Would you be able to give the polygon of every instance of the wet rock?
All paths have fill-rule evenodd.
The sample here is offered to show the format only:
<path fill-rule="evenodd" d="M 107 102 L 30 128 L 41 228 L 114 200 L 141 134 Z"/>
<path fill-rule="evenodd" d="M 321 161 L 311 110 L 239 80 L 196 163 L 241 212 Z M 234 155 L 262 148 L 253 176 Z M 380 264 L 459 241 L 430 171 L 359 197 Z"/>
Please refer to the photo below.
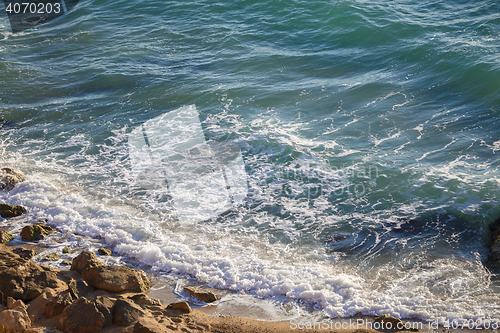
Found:
<path fill-rule="evenodd" d="M 180 301 L 182 302 L 178 302 L 172 303 L 167 306 L 167 310 L 172 310 L 179 311 L 184 313 L 188 313 L 192 312 L 192 310 L 189 305 L 186 301 Z"/>
<path fill-rule="evenodd" d="M 30 225 L 23 228 L 20 234 L 23 240 L 28 241 L 36 241 L 40 240 L 44 238 L 48 235 L 55 230 L 49 226 L 42 224 L 36 224 L 34 225 Z"/>
<path fill-rule="evenodd" d="M 398 318 L 392 317 L 386 314 L 384 314 L 374 319 L 374 323 L 379 323 L 381 328 L 381 329 L 396 330 L 398 329 L 398 323 L 402 329 L 403 327 L 404 329 L 404 322 Z"/>
<path fill-rule="evenodd" d="M 106 290 L 112 292 L 122 292 L 124 291 L 139 292 L 147 291 L 150 287 L 150 282 L 144 271 L 127 267 L 117 266 L 112 265 L 110 266 L 99 266 L 85 269 L 81 273 L 81 278 L 94 288 Z"/>
<path fill-rule="evenodd" d="M 26 333 L 64 333 L 51 327 L 38 327 L 36 328 L 31 328 L 23 332 Z"/>
<path fill-rule="evenodd" d="M 74 258 L 71 266 L 71 270 L 75 270 L 79 272 L 81 274 L 83 270 L 94 267 L 101 266 L 103 265 L 103 262 L 98 258 L 96 254 L 90 251 L 84 251 L 81 252 L 78 256 Z"/>
<path fill-rule="evenodd" d="M 162 305 L 160 300 L 155 298 L 153 298 L 143 294 L 138 294 L 130 297 L 129 298 L 137 304 L 141 305 L 156 306 L 160 306 Z"/>
<path fill-rule="evenodd" d="M 13 309 L 18 307 L 22 308 L 26 310 L 27 308 L 27 307 L 22 300 L 15 300 L 15 299 L 11 297 L 7 297 L 7 308 L 9 309 Z"/>
<path fill-rule="evenodd" d="M 68 254 L 72 253 L 71 249 L 67 246 L 63 248 L 62 253 L 67 254 Z"/>
<path fill-rule="evenodd" d="M 11 190 L 19 183 L 23 181 L 24 181 L 25 177 L 20 171 L 10 168 L 1 168 L 0 171 L 0 190 L 10 191 Z"/>
<path fill-rule="evenodd" d="M 4 250 L 0 250 L 0 288 L 4 293 L 8 298 L 8 296 L 25 301 L 30 301 L 41 295 L 44 288 L 63 288 L 67 285 L 57 278 L 57 273 L 48 268 L 44 267 L 18 255 Z"/>
<path fill-rule="evenodd" d="M 113 324 L 113 315 L 115 307 L 115 304 L 116 300 L 111 299 L 107 297 L 99 296 L 97 296 L 95 300 L 94 298 L 94 303 L 99 311 L 103 314 L 105 319 L 104 322 L 104 327 L 108 326 Z"/>
<path fill-rule="evenodd" d="M 99 311 L 93 302 L 84 298 L 79 298 L 72 304 L 66 307 L 63 311 L 59 322 L 57 328 L 67 333 L 93 333 L 100 332 L 103 327 L 105 319 L 104 315 Z"/>
<path fill-rule="evenodd" d="M 61 261 L 62 266 L 63 265 L 70 266 L 72 265 L 72 262 L 68 260 L 65 260 Z"/>
<path fill-rule="evenodd" d="M 111 256 L 112 255 L 112 251 L 108 249 L 102 247 L 98 249 L 98 253 L 101 255 L 107 256 Z"/>
<path fill-rule="evenodd" d="M 13 252 L 23 258 L 30 259 L 38 254 L 33 250 L 25 249 L 19 247 L 14 249 Z"/>
<path fill-rule="evenodd" d="M 493 269 L 500 269 L 500 218 L 495 221 L 489 225 L 489 230 L 490 228 L 491 234 L 489 251 L 489 255 L 488 259 Z"/>
<path fill-rule="evenodd" d="M 62 313 L 64 309 L 68 306 L 73 302 L 73 298 L 70 292 L 68 291 L 67 291 L 60 294 L 49 301 L 45 308 L 44 315 L 47 318 L 51 318 L 56 316 Z"/>
<path fill-rule="evenodd" d="M 130 325 L 146 314 L 144 310 L 139 306 L 132 301 L 127 299 L 120 299 L 116 301 L 115 306 L 113 318 L 113 323 L 119 326 L 128 326 Z"/>
<path fill-rule="evenodd" d="M 9 332 L 13 333 L 22 332 L 31 327 L 31 320 L 28 315 L 25 309 L 20 307 L 17 307 L 13 309 L 6 310 L 0 313 L 0 323 L 3 332 Z"/>
<path fill-rule="evenodd" d="M 188 291 L 192 296 L 206 303 L 208 303 L 216 301 L 217 299 L 216 295 L 212 292 L 210 291 L 206 291 L 196 287 L 190 286 L 184 288 L 184 290 Z"/>
<path fill-rule="evenodd" d="M 27 213 L 27 211 L 25 207 L 19 205 L 13 206 L 15 205 L 5 204 L 0 204 L 0 216 L 3 218 L 7 218 L 16 217 Z"/>
<path fill-rule="evenodd" d="M 0 243 L 4 243 L 4 244 L 8 242 L 14 238 L 15 237 L 11 234 L 3 230 L 1 230 L 0 233 Z"/>
<path fill-rule="evenodd" d="M 59 254 L 55 253 L 53 254 L 51 254 L 44 257 L 44 260 L 51 261 L 56 261 L 60 259 L 60 258 Z"/>

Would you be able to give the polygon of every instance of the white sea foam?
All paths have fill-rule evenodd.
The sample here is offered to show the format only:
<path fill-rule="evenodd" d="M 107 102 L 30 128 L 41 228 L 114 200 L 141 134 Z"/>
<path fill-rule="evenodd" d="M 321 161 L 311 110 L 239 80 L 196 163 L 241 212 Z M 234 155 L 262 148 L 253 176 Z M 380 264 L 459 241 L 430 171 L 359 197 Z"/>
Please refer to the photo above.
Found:
<path fill-rule="evenodd" d="M 214 221 L 188 227 L 163 228 L 154 217 L 141 214 L 133 208 L 103 204 L 89 195 L 59 188 L 52 183 L 65 183 L 63 178 L 51 179 L 35 173 L 10 193 L 0 193 L 0 201 L 29 206 L 29 217 L 48 217 L 49 223 L 57 227 L 60 231 L 101 238 L 106 244 L 112 244 L 115 251 L 135 259 L 137 263 L 151 265 L 153 271 L 161 271 L 189 276 L 212 287 L 249 293 L 257 297 L 284 297 L 289 300 L 297 300 L 318 305 L 330 316 L 351 316 L 357 313 L 372 314 L 386 313 L 399 316 L 429 318 L 495 318 L 500 315 L 495 296 L 488 288 L 490 283 L 488 271 L 479 263 L 460 260 L 431 260 L 425 265 L 413 265 L 396 271 L 387 264 L 379 266 L 371 281 L 357 272 L 355 268 L 336 260 L 326 252 L 311 248 L 271 243 L 257 234 L 227 232 L 225 223 Z M 232 296 L 225 299 L 230 304 L 246 304 L 245 297 Z M 74 245 L 77 240 L 68 238 L 66 243 Z M 261 311 L 272 313 L 267 307 Z"/>

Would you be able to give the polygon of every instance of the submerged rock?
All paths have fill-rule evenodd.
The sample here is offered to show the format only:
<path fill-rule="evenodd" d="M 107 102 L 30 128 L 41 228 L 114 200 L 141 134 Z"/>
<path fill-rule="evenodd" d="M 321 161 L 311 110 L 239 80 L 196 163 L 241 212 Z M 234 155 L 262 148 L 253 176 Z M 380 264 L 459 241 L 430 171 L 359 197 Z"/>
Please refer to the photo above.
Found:
<path fill-rule="evenodd" d="M 493 269 L 500 269 L 500 218 L 495 221 L 488 226 L 491 232 L 490 244 L 489 251 L 489 255 L 488 259 Z"/>
<path fill-rule="evenodd" d="M 81 278 L 94 288 L 106 290 L 112 292 L 121 292 L 125 291 L 140 292 L 147 291 L 150 287 L 150 282 L 144 271 L 127 267 L 117 266 L 110 265 L 112 266 L 100 266 L 84 269 L 81 273 Z"/>
<path fill-rule="evenodd" d="M 48 255 L 44 257 L 44 260 L 51 261 L 56 261 L 60 259 L 60 258 L 59 254 L 55 253 Z"/>
<path fill-rule="evenodd" d="M 112 255 L 112 251 L 108 249 L 102 247 L 98 249 L 98 253 L 101 255 L 107 256 L 111 256 Z"/>
<path fill-rule="evenodd" d="M 216 295 L 212 292 L 210 291 L 206 291 L 199 288 L 197 287 L 189 286 L 184 288 L 184 290 L 188 291 L 192 296 L 206 303 L 208 303 L 216 301 L 217 299 Z"/>
<path fill-rule="evenodd" d="M 28 241 L 36 241 L 40 240 L 44 238 L 48 235 L 55 230 L 51 227 L 43 224 L 36 224 L 34 225 L 30 225 L 23 228 L 20 234 L 23 240 Z"/>
<path fill-rule="evenodd" d="M 103 262 L 98 258 L 96 254 L 90 251 L 84 251 L 81 252 L 78 256 L 74 258 L 71 266 L 71 270 L 75 270 L 79 272 L 81 274 L 83 270 L 94 267 L 101 266 L 103 265 Z"/>
<path fill-rule="evenodd" d="M 4 190 L 9 191 L 13 189 L 17 184 L 23 181 L 24 181 L 25 177 L 21 172 L 11 168 L 1 168 L 0 171 L 0 190 Z"/>
<path fill-rule="evenodd" d="M 13 206 L 15 205 L 5 204 L 0 204 L 0 216 L 3 218 L 7 218 L 16 217 L 27 213 L 27 211 L 25 207 L 19 205 Z"/>

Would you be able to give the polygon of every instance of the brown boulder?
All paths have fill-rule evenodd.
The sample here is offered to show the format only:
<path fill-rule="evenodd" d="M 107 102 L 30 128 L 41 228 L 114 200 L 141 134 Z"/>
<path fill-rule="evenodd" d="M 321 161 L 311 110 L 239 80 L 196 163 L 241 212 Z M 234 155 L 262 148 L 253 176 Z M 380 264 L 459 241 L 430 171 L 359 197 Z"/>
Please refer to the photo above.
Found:
<path fill-rule="evenodd" d="M 212 292 L 210 291 L 206 291 L 196 287 L 190 286 L 184 288 L 184 290 L 188 291 L 192 296 L 206 303 L 208 303 L 216 301 L 217 299 L 216 295 Z"/>
<path fill-rule="evenodd" d="M 5 230 L 1 230 L 0 233 L 0 243 L 4 243 L 4 244 L 8 242 L 14 238 L 14 236 L 6 231 Z"/>
<path fill-rule="evenodd" d="M 147 291 L 150 287 L 150 282 L 144 271 L 127 267 L 110 265 L 112 266 L 99 266 L 86 269 L 81 272 L 81 277 L 90 285 L 98 289 L 106 290 L 112 292 L 121 292 L 125 291 L 140 292 Z"/>
<path fill-rule="evenodd" d="M 43 224 L 37 224 L 33 225 L 25 226 L 22 230 L 20 234 L 23 240 L 28 241 L 35 241 L 40 240 L 44 238 L 53 231 L 56 230 L 51 227 Z"/>
<path fill-rule="evenodd" d="M 93 333 L 100 332 L 103 327 L 105 319 L 104 315 L 99 311 L 93 302 L 84 298 L 79 298 L 72 304 L 66 307 L 62 313 L 59 323 L 57 328 L 67 333 Z"/>
<path fill-rule="evenodd" d="M 188 313 L 192 312 L 192 310 L 189 305 L 186 301 L 180 301 L 182 302 L 177 302 L 169 304 L 166 309 L 168 310 L 172 310 L 179 311 L 184 313 Z"/>
<path fill-rule="evenodd" d="M 31 327 L 31 320 L 28 315 L 25 309 L 20 307 L 16 307 L 16 308 L 4 311 L 0 313 L 0 328 L 2 328 L 2 332 L 7 332 L 11 333 L 24 332 L 27 328 Z"/>
<path fill-rule="evenodd" d="M 34 299 L 40 295 L 45 288 L 54 288 L 64 287 L 65 283 L 57 278 L 57 273 L 50 269 L 46 269 L 40 265 L 35 263 L 16 254 L 0 250 L 0 288 L 4 293 L 7 298 L 8 296 L 25 301 L 29 301 Z"/>
<path fill-rule="evenodd" d="M 15 299 L 11 297 L 7 297 L 7 308 L 9 309 L 13 309 L 17 307 L 24 308 L 26 311 L 27 307 L 22 300 L 15 300 Z"/>
<path fill-rule="evenodd" d="M 68 290 L 75 299 L 82 297 L 88 298 L 92 297 L 94 292 L 94 288 L 90 286 L 84 281 L 80 279 L 78 281 L 73 279 L 70 279 L 68 283 Z"/>
<path fill-rule="evenodd" d="M 146 312 L 139 306 L 130 300 L 126 299 L 120 299 L 116 301 L 114 311 L 113 319 L 113 323 L 119 326 L 129 326 L 140 318 L 145 316 Z"/>
<path fill-rule="evenodd" d="M 103 314 L 105 319 L 104 322 L 104 327 L 111 325 L 112 325 L 113 321 L 113 314 L 115 306 L 116 301 L 107 297 L 99 296 L 97 296 L 93 301 L 99 311 Z"/>
<path fill-rule="evenodd" d="M 27 213 L 27 211 L 25 207 L 19 205 L 13 206 L 15 205 L 5 204 L 0 204 L 0 216 L 3 218 L 7 218 L 16 217 Z"/>
<path fill-rule="evenodd" d="M 165 333 L 173 331 L 169 329 L 168 329 L 163 326 L 159 324 L 153 319 L 149 319 L 149 320 L 142 318 L 134 325 L 133 329 L 133 333 Z"/>
<path fill-rule="evenodd" d="M 141 305 L 156 306 L 160 306 L 162 305 L 160 300 L 155 298 L 153 298 L 143 294 L 138 294 L 130 297 L 129 298 L 137 304 Z"/>
<path fill-rule="evenodd" d="M 23 258 L 29 259 L 33 257 L 38 254 L 33 250 L 24 249 L 19 247 L 11 251 Z"/>
<path fill-rule="evenodd" d="M 73 303 L 73 298 L 69 291 L 67 291 L 60 294 L 49 301 L 45 308 L 44 315 L 47 318 L 51 318 L 56 316 L 62 313 L 64 309 L 68 306 Z"/>
<path fill-rule="evenodd" d="M 21 172 L 11 168 L 1 168 L 0 171 L 0 190 L 4 190 L 8 191 L 12 190 L 15 186 L 17 184 L 23 181 L 24 181 L 25 177 Z"/>
<path fill-rule="evenodd" d="M 71 270 L 75 270 L 79 272 L 80 274 L 85 269 L 99 266 L 103 266 L 103 262 L 98 258 L 96 254 L 90 251 L 84 251 L 81 252 L 78 256 L 74 258 L 71 266 Z"/>

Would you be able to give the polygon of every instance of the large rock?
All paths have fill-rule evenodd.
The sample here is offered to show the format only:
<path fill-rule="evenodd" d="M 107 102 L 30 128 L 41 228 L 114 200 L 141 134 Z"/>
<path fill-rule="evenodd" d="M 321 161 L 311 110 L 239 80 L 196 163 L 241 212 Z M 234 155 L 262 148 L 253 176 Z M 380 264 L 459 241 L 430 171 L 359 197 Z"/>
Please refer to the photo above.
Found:
<path fill-rule="evenodd" d="M 69 306 L 65 308 L 62 314 L 57 328 L 67 333 L 94 333 L 99 332 L 102 330 L 105 320 L 104 316 L 97 308 L 94 302 L 86 299 L 87 298 L 80 298 Z"/>
<path fill-rule="evenodd" d="M 21 172 L 11 168 L 1 168 L 0 171 L 0 190 L 4 190 L 9 191 L 13 189 L 16 185 L 17 184 L 23 181 L 24 181 L 25 177 Z"/>
<path fill-rule="evenodd" d="M 144 305 L 149 306 L 160 306 L 162 305 L 160 300 L 155 298 L 153 298 L 143 294 L 138 294 L 136 295 L 128 297 L 137 304 L 144 306 Z"/>
<path fill-rule="evenodd" d="M 4 311 L 0 313 L 0 326 L 1 332 L 15 333 L 19 332 L 23 332 L 27 329 L 31 327 L 31 321 L 25 309 L 21 307 L 16 307 L 16 308 Z"/>
<path fill-rule="evenodd" d="M 194 297 L 206 303 L 208 303 L 216 301 L 217 299 L 216 295 L 212 292 L 210 291 L 206 291 L 196 287 L 191 286 L 183 288 L 187 291 Z"/>
<path fill-rule="evenodd" d="M 68 306 L 73 303 L 73 298 L 70 292 L 66 291 L 58 295 L 50 300 L 46 306 L 45 309 L 44 313 L 43 313 L 46 318 L 51 318 L 56 316 L 62 313 L 64 309 Z"/>
<path fill-rule="evenodd" d="M 33 225 L 25 226 L 22 230 L 20 234 L 23 240 L 28 241 L 36 241 L 40 240 L 44 238 L 48 235 L 55 230 L 51 227 L 43 224 L 37 224 Z"/>
<path fill-rule="evenodd" d="M 172 330 L 165 327 L 157 322 L 153 319 L 149 319 L 141 318 L 133 327 L 133 333 L 163 333 L 172 332 Z"/>
<path fill-rule="evenodd" d="M 27 307 L 22 300 L 15 300 L 15 299 L 11 297 L 7 297 L 7 308 L 9 309 L 13 309 L 18 307 L 22 308 L 26 310 L 27 308 Z"/>
<path fill-rule="evenodd" d="M 101 266 L 103 265 L 103 262 L 98 258 L 96 254 L 90 251 L 82 251 L 78 256 L 74 258 L 71 266 L 71 270 L 75 270 L 79 272 L 81 274 L 83 270 L 94 267 Z"/>
<path fill-rule="evenodd" d="M 177 302 L 169 304 L 166 308 L 168 310 L 180 311 L 180 312 L 184 313 L 188 313 L 192 312 L 192 310 L 188 303 L 185 301 L 179 301 L 181 302 Z"/>
<path fill-rule="evenodd" d="M 94 288 L 90 286 L 84 281 L 80 279 L 76 280 L 72 279 L 70 279 L 68 283 L 68 290 L 75 299 L 82 297 L 88 298 L 92 298 L 94 292 Z"/>
<path fill-rule="evenodd" d="M 93 301 L 99 311 L 103 314 L 105 319 L 104 322 L 104 327 L 111 325 L 112 325 L 113 321 L 113 315 L 115 307 L 115 303 L 116 301 L 107 297 L 99 296 L 97 296 Z"/>
<path fill-rule="evenodd" d="M 0 233 L 0 243 L 4 243 L 4 244 L 8 242 L 14 238 L 14 236 L 6 231 L 5 230 L 1 230 Z"/>
<path fill-rule="evenodd" d="M 25 207 L 19 205 L 13 206 L 15 205 L 5 204 L 0 204 L 0 216 L 3 218 L 7 218 L 16 217 L 27 213 L 27 211 Z"/>
<path fill-rule="evenodd" d="M 91 286 L 112 292 L 122 292 L 124 291 L 139 292 L 147 291 L 150 287 L 150 282 L 144 271 L 127 267 L 110 265 L 112 266 L 99 266 L 85 269 L 81 273 L 81 277 Z"/>
<path fill-rule="evenodd" d="M 488 226 L 491 232 L 489 259 L 492 268 L 496 269 L 500 269 L 500 218 L 495 221 Z"/>
<path fill-rule="evenodd" d="M 38 254 L 34 251 L 35 250 L 20 248 L 22 247 L 19 247 L 12 250 L 13 252 L 23 258 L 29 259 L 33 257 Z"/>
<path fill-rule="evenodd" d="M 128 326 L 130 325 L 146 314 L 144 310 L 139 306 L 132 301 L 127 299 L 120 299 L 116 301 L 114 310 L 113 323 L 119 326 Z"/>
<path fill-rule="evenodd" d="M 25 301 L 30 301 L 41 295 L 44 288 L 62 288 L 67 287 L 65 283 L 57 278 L 57 273 L 53 270 L 49 268 L 45 268 L 40 265 L 18 255 L 4 250 L 0 250 L 0 288 L 6 297 L 11 297 Z"/>

